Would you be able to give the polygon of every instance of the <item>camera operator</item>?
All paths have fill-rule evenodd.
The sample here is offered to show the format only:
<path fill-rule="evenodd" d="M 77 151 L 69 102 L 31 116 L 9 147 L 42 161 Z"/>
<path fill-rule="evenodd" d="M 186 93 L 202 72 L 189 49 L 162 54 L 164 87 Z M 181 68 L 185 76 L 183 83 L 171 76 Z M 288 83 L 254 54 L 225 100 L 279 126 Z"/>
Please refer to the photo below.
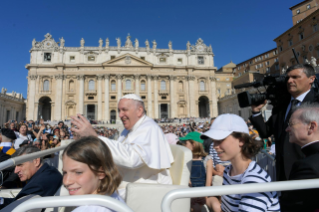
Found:
<path fill-rule="evenodd" d="M 286 73 L 286 81 L 287 89 L 291 96 L 279 106 L 273 108 L 272 115 L 266 123 L 265 123 L 261 114 L 261 109 L 266 104 L 266 100 L 263 104 L 257 106 L 252 104 L 252 111 L 253 115 L 250 119 L 252 123 L 256 128 L 261 138 L 267 138 L 274 134 L 276 145 L 276 173 L 277 181 L 284 181 L 288 179 L 293 163 L 299 159 L 303 158 L 304 156 L 299 146 L 295 144 L 289 143 L 289 135 L 285 132 L 291 115 L 291 108 L 296 107 L 306 102 L 314 102 L 318 101 L 318 96 L 311 87 L 315 79 L 315 70 L 311 65 L 305 64 L 297 64 L 289 67 Z M 284 197 L 284 192 L 282 192 L 282 197 Z"/>

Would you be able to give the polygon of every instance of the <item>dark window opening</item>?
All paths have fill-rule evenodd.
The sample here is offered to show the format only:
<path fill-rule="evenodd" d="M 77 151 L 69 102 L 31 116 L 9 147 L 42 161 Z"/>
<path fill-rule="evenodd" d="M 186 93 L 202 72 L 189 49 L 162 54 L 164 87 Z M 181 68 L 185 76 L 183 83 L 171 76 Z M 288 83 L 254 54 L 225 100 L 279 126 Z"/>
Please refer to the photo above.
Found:
<path fill-rule="evenodd" d="M 166 96 L 162 96 L 161 99 L 167 99 L 167 97 Z"/>
<path fill-rule="evenodd" d="M 51 53 L 44 53 L 44 61 L 46 61 L 50 62 L 51 60 Z"/>
<path fill-rule="evenodd" d="M 141 96 L 142 99 L 146 99 L 146 96 Z"/>
<path fill-rule="evenodd" d="M 116 96 L 111 96 L 111 99 L 116 99 Z"/>
<path fill-rule="evenodd" d="M 90 100 L 94 100 L 94 97 L 93 96 L 89 96 L 88 99 Z"/>

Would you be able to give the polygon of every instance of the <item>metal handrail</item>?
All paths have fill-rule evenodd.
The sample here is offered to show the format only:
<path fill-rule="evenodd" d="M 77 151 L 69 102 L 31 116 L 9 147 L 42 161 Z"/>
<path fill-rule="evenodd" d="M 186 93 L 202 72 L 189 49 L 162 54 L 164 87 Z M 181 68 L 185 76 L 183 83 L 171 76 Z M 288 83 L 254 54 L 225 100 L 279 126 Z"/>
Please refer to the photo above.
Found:
<path fill-rule="evenodd" d="M 262 149 L 261 152 L 265 154 L 267 154 L 265 155 L 273 161 L 275 161 L 275 157 L 274 156 L 269 154 L 266 150 Z"/>
<path fill-rule="evenodd" d="M 198 197 L 215 196 L 234 194 L 254 193 L 261 192 L 279 191 L 288 190 L 297 190 L 304 189 L 319 188 L 319 179 L 310 179 L 306 180 L 298 180 L 281 182 L 259 183 L 232 185 L 217 186 L 209 187 L 193 188 L 179 189 L 173 190 L 167 193 L 164 197 L 162 201 L 161 208 L 163 212 L 171 212 L 170 208 L 173 201 L 177 199 Z"/>
<path fill-rule="evenodd" d="M 97 205 L 108 208 L 115 211 L 124 212 L 134 212 L 127 205 L 111 197 L 102 195 L 82 195 L 78 196 L 71 196 L 49 197 L 41 197 L 28 200 L 22 203 L 15 208 L 12 212 L 24 212 L 33 209 L 61 207 L 82 206 L 87 205 Z"/>
<path fill-rule="evenodd" d="M 65 149 L 67 146 L 68 145 L 65 145 L 58 147 L 41 151 L 32 153 L 31 154 L 23 155 L 17 157 L 11 158 L 7 160 L 0 163 L 0 171 L 9 167 L 14 166 L 17 164 L 20 164 L 37 158 L 46 156 Z"/>

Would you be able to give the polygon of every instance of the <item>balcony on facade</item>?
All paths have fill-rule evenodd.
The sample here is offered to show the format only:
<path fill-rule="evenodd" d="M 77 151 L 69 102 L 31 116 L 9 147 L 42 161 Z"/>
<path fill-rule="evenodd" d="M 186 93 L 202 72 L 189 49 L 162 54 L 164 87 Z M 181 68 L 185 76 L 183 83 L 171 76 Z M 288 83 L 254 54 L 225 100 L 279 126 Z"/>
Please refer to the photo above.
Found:
<path fill-rule="evenodd" d="M 48 95 L 52 93 L 52 91 L 50 90 L 41 90 L 40 93 L 42 95 Z"/>
<path fill-rule="evenodd" d="M 159 95 L 168 95 L 169 93 L 169 91 L 167 90 L 160 90 L 158 91 Z"/>
<path fill-rule="evenodd" d="M 208 92 L 208 90 L 199 90 L 199 94 L 207 94 Z"/>
<path fill-rule="evenodd" d="M 69 94 L 74 94 L 75 92 L 75 90 L 71 89 L 73 90 L 67 90 L 66 93 Z"/>
<path fill-rule="evenodd" d="M 87 95 L 96 95 L 97 94 L 97 90 L 86 90 L 85 93 Z"/>

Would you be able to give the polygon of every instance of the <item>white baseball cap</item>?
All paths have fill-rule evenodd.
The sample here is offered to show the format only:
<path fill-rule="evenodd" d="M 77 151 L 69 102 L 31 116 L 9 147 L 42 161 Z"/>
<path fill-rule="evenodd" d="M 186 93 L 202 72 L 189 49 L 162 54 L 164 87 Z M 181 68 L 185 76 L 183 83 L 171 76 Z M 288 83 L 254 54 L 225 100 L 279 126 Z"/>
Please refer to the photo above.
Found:
<path fill-rule="evenodd" d="M 249 135 L 249 131 L 248 127 L 243 118 L 235 114 L 222 114 L 217 117 L 214 121 L 209 130 L 204 133 L 203 132 L 200 139 L 204 139 L 208 137 L 215 140 L 223 140 L 233 132 L 238 132 L 245 133 Z"/>

